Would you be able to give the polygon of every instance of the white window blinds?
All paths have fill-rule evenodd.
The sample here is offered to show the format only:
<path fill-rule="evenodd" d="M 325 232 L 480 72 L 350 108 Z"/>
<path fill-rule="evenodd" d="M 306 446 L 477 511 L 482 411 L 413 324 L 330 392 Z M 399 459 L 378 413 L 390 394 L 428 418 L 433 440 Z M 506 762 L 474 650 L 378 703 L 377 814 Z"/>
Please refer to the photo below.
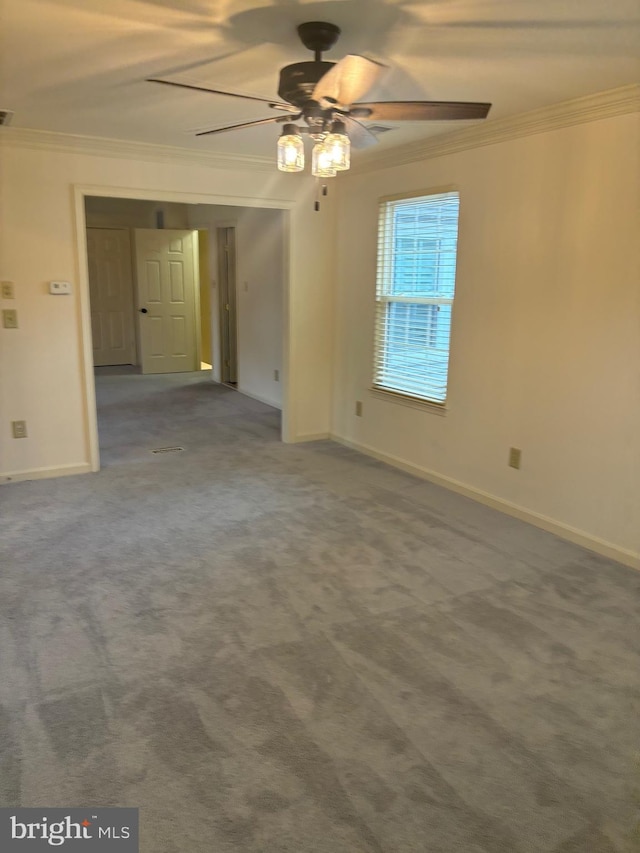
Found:
<path fill-rule="evenodd" d="M 374 387 L 438 403 L 444 403 L 446 398 L 452 306 L 454 300 L 459 200 L 456 191 L 381 202 L 379 216 L 374 373 Z"/>

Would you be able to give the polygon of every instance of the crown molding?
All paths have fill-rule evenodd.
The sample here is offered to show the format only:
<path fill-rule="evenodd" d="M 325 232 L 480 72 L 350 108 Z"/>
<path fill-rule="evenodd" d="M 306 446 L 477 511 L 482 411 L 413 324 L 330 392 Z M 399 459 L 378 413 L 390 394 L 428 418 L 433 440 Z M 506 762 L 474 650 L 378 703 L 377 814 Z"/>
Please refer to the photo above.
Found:
<path fill-rule="evenodd" d="M 110 138 L 66 134 L 49 131 L 8 127 L 0 131 L 0 144 L 6 146 L 67 153 L 141 160 L 150 162 L 195 164 L 220 169 L 250 169 L 264 171 L 274 171 L 274 158 L 248 156 L 236 154 L 223 154 L 186 148 Z"/>
<path fill-rule="evenodd" d="M 410 163 L 588 122 L 640 111 L 640 84 L 631 84 L 619 88 L 555 104 L 511 117 L 490 121 L 471 127 L 389 149 L 368 156 L 364 161 L 352 160 L 351 173 L 358 174 Z M 100 137 L 66 134 L 49 131 L 10 127 L 0 130 L 0 145 L 4 146 L 166 163 L 186 163 L 221 169 L 247 169 L 261 171 L 274 171 L 273 158 L 218 153 L 187 148 Z"/>
<path fill-rule="evenodd" d="M 410 163 L 480 147 L 579 124 L 640 111 L 640 84 L 632 84 L 611 90 L 558 103 L 514 116 L 496 120 L 383 151 L 369 156 L 364 162 L 353 162 L 351 172 L 357 174 Z"/>

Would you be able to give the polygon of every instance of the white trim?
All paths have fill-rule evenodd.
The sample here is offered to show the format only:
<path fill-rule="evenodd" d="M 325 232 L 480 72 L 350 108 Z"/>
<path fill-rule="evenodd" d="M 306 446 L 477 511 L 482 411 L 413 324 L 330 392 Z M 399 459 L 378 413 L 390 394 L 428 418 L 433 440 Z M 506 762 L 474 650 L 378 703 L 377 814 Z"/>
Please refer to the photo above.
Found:
<path fill-rule="evenodd" d="M 84 423 L 87 439 L 87 446 L 91 472 L 97 472 L 100 468 L 99 445 L 94 369 L 90 298 L 88 271 L 87 232 L 85 209 L 85 194 L 79 186 L 72 186 L 74 205 L 76 232 L 76 277 L 78 282 L 79 338 L 80 349 L 82 356 L 80 362 L 81 378 L 84 391 Z M 137 333 L 136 335 L 136 352 L 139 346 Z"/>
<path fill-rule="evenodd" d="M 77 184 L 73 188 L 82 192 L 83 196 L 92 196 L 166 202 L 173 202 L 185 204 L 199 204 L 227 206 L 277 209 L 288 210 L 294 208 L 296 204 L 295 200 L 280 198 L 263 198 L 254 196 L 224 195 L 208 193 L 197 193 L 185 191 L 139 188 L 128 186 Z"/>
<path fill-rule="evenodd" d="M 368 445 L 346 439 L 334 434 L 329 437 L 336 442 L 425 480 L 448 489 L 497 510 L 526 522 L 589 550 L 633 568 L 640 570 L 640 553 L 625 549 L 578 529 L 500 498 L 456 480 L 415 465 L 393 455 L 381 452 Z"/>
<path fill-rule="evenodd" d="M 93 370 L 93 356 L 86 238 L 85 197 L 92 196 L 139 199 L 161 201 L 179 201 L 185 204 L 231 205 L 239 207 L 271 208 L 285 211 L 285 225 L 283 236 L 288 253 L 292 252 L 291 231 L 286 227 L 287 213 L 296 206 L 294 201 L 272 200 L 183 192 L 76 184 L 71 187 L 74 202 L 76 234 L 76 267 L 78 284 L 80 321 L 79 326 L 82 380 L 84 391 L 84 421 L 87 439 L 87 448 L 90 461 L 89 470 L 94 472 L 100 470 L 95 381 Z M 290 342 L 289 319 L 286 309 L 290 284 L 288 266 L 284 277 L 283 322 L 283 345 L 285 353 L 285 362 L 289 364 L 288 351 Z M 287 417 L 289 376 L 283 383 L 283 412 L 282 441 L 288 441 L 289 421 Z"/>
<path fill-rule="evenodd" d="M 72 464 L 56 467 L 46 467 L 23 471 L 9 472 L 0 474 L 0 485 L 8 485 L 12 483 L 24 481 L 35 480 L 90 473 L 95 470 L 89 463 L 82 463 L 80 464 Z"/>
<path fill-rule="evenodd" d="M 372 386 L 366 390 L 370 396 L 384 401 L 430 412 L 439 416 L 446 416 L 449 410 L 446 402 L 439 403 L 400 392 L 396 392 L 390 389 Z"/>
<path fill-rule="evenodd" d="M 41 150 L 54 150 L 64 153 L 83 154 L 100 157 L 109 157 L 133 159 L 154 162 L 171 163 L 175 162 L 197 164 L 222 169 L 239 168 L 273 172 L 275 165 L 273 158 L 248 156 L 236 154 L 224 154 L 191 148 L 93 136 L 69 134 L 24 128 L 3 128 L 2 139 L 4 145 Z"/>
<path fill-rule="evenodd" d="M 381 205 L 396 202 L 418 200 L 422 200 L 432 196 L 437 196 L 457 194 L 459 197 L 460 189 L 459 184 L 448 184 L 443 186 L 429 187 L 424 189 L 412 190 L 380 197 L 377 204 Z"/>
<path fill-rule="evenodd" d="M 333 436 L 328 432 L 326 433 L 308 433 L 289 437 L 285 439 L 286 443 L 301 443 L 317 441 L 333 439 Z"/>
<path fill-rule="evenodd" d="M 432 158 L 588 122 L 636 112 L 640 110 L 640 84 L 632 84 L 622 87 L 562 102 L 517 115 L 484 122 L 477 125 L 371 154 L 362 163 L 357 160 L 352 164 L 351 172 L 358 174 Z"/>
<path fill-rule="evenodd" d="M 202 365 L 202 327 L 201 304 L 201 285 L 199 255 L 199 234 L 197 229 L 190 229 L 192 241 L 193 271 L 194 269 L 194 313 L 196 338 L 195 342 L 196 348 L 196 370 Z"/>
<path fill-rule="evenodd" d="M 282 408 L 280 403 L 266 397 L 253 393 L 247 391 L 238 386 L 239 387 L 234 388 L 226 383 L 218 383 L 224 386 L 232 389 L 244 396 L 248 397 L 276 409 L 281 411 Z"/>
<path fill-rule="evenodd" d="M 582 123 L 640 111 L 640 84 L 629 85 L 561 102 L 516 115 L 493 120 L 419 141 L 366 154 L 363 160 L 353 159 L 350 172 L 357 174 L 414 162 Z M 0 139 L 0 144 L 17 147 L 52 150 L 69 153 L 80 153 L 100 157 L 133 158 L 138 160 L 167 163 L 194 163 L 219 169 L 238 168 L 274 172 L 273 158 L 219 153 L 191 148 L 22 128 L 4 127 Z M 172 200 L 165 195 L 158 200 Z"/>

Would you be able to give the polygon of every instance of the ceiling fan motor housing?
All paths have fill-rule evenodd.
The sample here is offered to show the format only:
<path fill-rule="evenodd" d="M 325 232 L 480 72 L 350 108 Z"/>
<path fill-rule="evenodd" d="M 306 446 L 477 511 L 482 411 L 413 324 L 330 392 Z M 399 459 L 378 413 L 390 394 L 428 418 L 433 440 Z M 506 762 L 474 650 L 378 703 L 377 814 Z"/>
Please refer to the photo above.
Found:
<path fill-rule="evenodd" d="M 321 61 L 306 61 L 285 66 L 280 72 L 278 94 L 283 100 L 300 108 L 311 99 L 316 85 L 320 80 L 336 63 Z"/>

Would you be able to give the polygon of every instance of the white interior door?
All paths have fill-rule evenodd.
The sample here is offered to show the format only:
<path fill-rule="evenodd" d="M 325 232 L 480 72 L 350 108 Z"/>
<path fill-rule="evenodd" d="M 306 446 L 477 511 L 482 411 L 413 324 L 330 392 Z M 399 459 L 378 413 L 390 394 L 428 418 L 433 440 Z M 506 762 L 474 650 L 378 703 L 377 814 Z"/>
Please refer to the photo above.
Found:
<path fill-rule="evenodd" d="M 98 366 L 129 364 L 134 364 L 136 359 L 133 314 L 133 283 L 129 231 L 125 229 L 89 227 L 87 231 L 87 246 L 94 364 Z"/>
<path fill-rule="evenodd" d="M 197 360 L 195 252 L 197 233 L 192 231 L 135 229 L 134 234 L 136 269 L 139 340 L 142 373 L 163 373 L 196 371 L 199 367 Z"/>

